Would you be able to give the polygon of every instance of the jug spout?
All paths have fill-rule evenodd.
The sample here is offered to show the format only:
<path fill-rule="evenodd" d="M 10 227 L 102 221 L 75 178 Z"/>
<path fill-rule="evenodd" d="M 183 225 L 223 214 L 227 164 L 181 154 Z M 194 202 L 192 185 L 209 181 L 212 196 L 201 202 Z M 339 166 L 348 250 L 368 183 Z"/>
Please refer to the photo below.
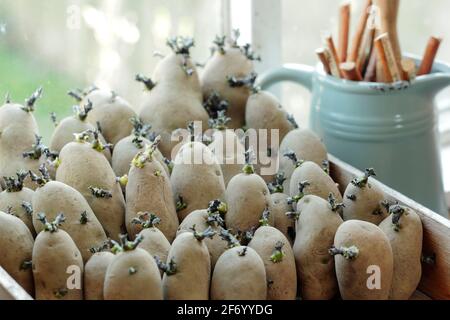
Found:
<path fill-rule="evenodd" d="M 438 93 L 442 90 L 450 86 L 450 65 L 444 62 L 439 61 L 435 61 L 433 67 L 433 71 L 431 74 L 423 76 L 419 76 L 416 81 L 422 86 L 423 86 L 425 91 L 432 95 L 436 95 Z M 420 62 L 416 59 L 418 64 Z"/>
<path fill-rule="evenodd" d="M 434 74 L 428 75 L 420 77 L 417 80 L 418 85 L 422 86 L 425 91 L 432 95 L 436 95 L 438 93 L 442 90 L 450 86 L 450 73 L 436 73 Z"/>

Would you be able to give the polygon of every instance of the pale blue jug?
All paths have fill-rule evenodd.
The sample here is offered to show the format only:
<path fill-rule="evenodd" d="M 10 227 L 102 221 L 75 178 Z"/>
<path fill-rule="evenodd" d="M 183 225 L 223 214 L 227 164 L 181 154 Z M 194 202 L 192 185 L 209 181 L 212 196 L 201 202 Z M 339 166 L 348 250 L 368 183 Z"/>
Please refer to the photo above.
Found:
<path fill-rule="evenodd" d="M 436 61 L 432 74 L 419 77 L 410 83 L 405 82 L 392 85 L 376 83 L 355 82 L 337 79 L 324 73 L 323 68 L 319 65 L 315 68 L 309 66 L 290 64 L 262 75 L 259 79 L 259 85 L 264 89 L 282 81 L 289 81 L 297 83 L 309 89 L 312 95 L 310 127 L 324 140 L 330 153 L 361 170 L 370 167 L 376 168 L 377 179 L 434 211 L 447 217 L 448 213 L 443 185 L 438 137 L 435 98 L 439 92 L 450 84 L 450 66 Z"/>

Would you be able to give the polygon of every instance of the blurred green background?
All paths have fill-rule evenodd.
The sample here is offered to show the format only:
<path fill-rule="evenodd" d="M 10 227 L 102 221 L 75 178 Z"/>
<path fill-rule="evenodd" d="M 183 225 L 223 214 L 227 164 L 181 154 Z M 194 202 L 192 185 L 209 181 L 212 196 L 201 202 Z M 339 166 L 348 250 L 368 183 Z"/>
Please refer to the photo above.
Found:
<path fill-rule="evenodd" d="M 42 97 L 38 102 L 35 114 L 40 128 L 40 134 L 48 140 L 53 130 L 53 125 L 50 119 L 50 112 L 56 112 L 59 119 L 70 114 L 73 101 L 66 93 L 69 88 L 73 88 L 77 86 L 78 82 L 74 79 L 64 74 L 53 70 L 48 66 L 29 61 L 26 56 L 14 52 L 0 44 L 0 73 L 2 77 L 0 84 L 0 96 L 5 98 L 8 92 L 13 102 L 22 103 L 39 87 L 42 86 L 44 90 Z"/>
<path fill-rule="evenodd" d="M 49 113 L 55 111 L 59 120 L 71 113 L 74 100 L 67 96 L 67 90 L 77 88 L 83 88 L 94 84 L 100 87 L 113 90 L 127 99 L 137 109 L 143 89 L 142 85 L 134 81 L 135 74 L 140 73 L 150 75 L 160 58 L 152 56 L 155 50 L 167 54 L 166 39 L 173 35 L 196 36 L 196 47 L 191 51 L 197 60 L 203 62 L 209 57 L 211 42 L 216 34 L 220 34 L 221 22 L 220 18 L 221 0 L 214 1 L 198 0 L 183 1 L 173 0 L 160 1 L 138 0 L 133 1 L 115 0 L 0 0 L 0 106 L 5 95 L 9 92 L 14 102 L 23 103 L 40 85 L 44 89 L 42 98 L 37 102 L 35 114 L 45 143 L 49 143 L 53 128 Z"/>

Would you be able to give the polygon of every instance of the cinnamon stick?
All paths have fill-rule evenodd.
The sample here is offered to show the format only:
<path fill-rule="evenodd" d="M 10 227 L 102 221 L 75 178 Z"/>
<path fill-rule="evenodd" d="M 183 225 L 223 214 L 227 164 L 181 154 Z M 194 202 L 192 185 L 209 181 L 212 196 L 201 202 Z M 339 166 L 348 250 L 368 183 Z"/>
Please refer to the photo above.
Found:
<path fill-rule="evenodd" d="M 364 81 L 369 82 L 376 82 L 377 74 L 377 51 L 374 45 L 374 48 L 369 59 L 369 62 L 366 69 L 364 77 Z"/>
<path fill-rule="evenodd" d="M 341 5 L 339 11 L 339 17 L 340 15 L 339 24 L 339 33 L 338 46 L 338 50 L 340 61 L 347 61 L 348 50 L 349 34 L 350 26 L 350 22 L 351 14 L 350 16 L 351 4 L 348 2 Z"/>
<path fill-rule="evenodd" d="M 381 64 L 384 78 L 389 83 L 393 82 L 393 78 L 389 67 L 386 54 L 381 38 L 377 37 L 379 38 L 376 38 L 374 43 L 377 53 L 377 61 Z"/>
<path fill-rule="evenodd" d="M 356 32 L 353 38 L 350 52 L 349 56 L 347 60 L 350 62 L 357 62 L 358 56 L 360 49 L 364 33 L 370 13 L 369 14 L 369 10 L 372 5 L 372 0 L 366 0 L 366 3 L 364 7 L 363 6 L 363 11 L 360 19 L 358 24 Z"/>
<path fill-rule="evenodd" d="M 404 58 L 401 62 L 404 79 L 406 81 L 410 81 L 415 79 L 416 75 L 416 65 L 414 60 L 412 59 Z"/>
<path fill-rule="evenodd" d="M 339 66 L 341 62 L 337 53 L 336 47 L 335 47 L 333 39 L 331 35 L 326 35 L 324 39 L 326 46 L 329 50 L 334 61 L 335 61 L 337 67 L 338 65 Z M 344 77 L 343 76 L 342 72 L 340 71 L 339 67 L 338 67 L 339 75 L 340 78 Z"/>
<path fill-rule="evenodd" d="M 388 33 L 389 35 L 391 45 L 397 65 L 400 66 L 402 57 L 402 53 L 399 39 L 398 28 L 398 20 L 400 5 L 400 0 L 373 0 L 374 7 L 375 5 L 379 16 L 380 28 L 380 33 Z"/>
<path fill-rule="evenodd" d="M 357 69 L 358 69 L 360 73 L 364 73 L 365 67 L 366 67 L 372 51 L 373 49 L 373 44 L 376 33 L 376 29 L 374 25 L 370 25 L 372 26 L 368 27 L 365 33 L 359 55 L 358 54 L 357 65 Z"/>
<path fill-rule="evenodd" d="M 318 56 L 323 65 L 325 72 L 329 75 L 331 75 L 330 58 L 329 56 L 330 54 L 327 48 L 320 48 L 316 50 L 316 53 Z"/>
<path fill-rule="evenodd" d="M 375 39 L 375 43 L 377 47 L 378 56 L 380 57 L 379 61 L 383 64 L 382 68 L 384 73 L 386 82 L 395 82 L 403 80 L 403 79 L 400 67 L 397 63 L 390 39 L 388 33 L 384 33 Z"/>
<path fill-rule="evenodd" d="M 326 64 L 329 66 L 331 75 L 337 78 L 341 78 L 341 74 L 338 66 L 336 62 L 336 61 L 328 48 L 323 48 L 323 55 L 326 61 Z"/>
<path fill-rule="evenodd" d="M 348 62 L 344 63 L 341 63 L 340 68 L 342 71 L 345 79 L 353 81 L 362 81 L 363 79 L 358 69 L 357 68 L 356 63 L 352 62 Z"/>
<path fill-rule="evenodd" d="M 421 64 L 417 73 L 418 76 L 429 74 L 431 71 L 439 48 L 442 41 L 442 39 L 437 37 L 431 37 L 427 45 Z"/>

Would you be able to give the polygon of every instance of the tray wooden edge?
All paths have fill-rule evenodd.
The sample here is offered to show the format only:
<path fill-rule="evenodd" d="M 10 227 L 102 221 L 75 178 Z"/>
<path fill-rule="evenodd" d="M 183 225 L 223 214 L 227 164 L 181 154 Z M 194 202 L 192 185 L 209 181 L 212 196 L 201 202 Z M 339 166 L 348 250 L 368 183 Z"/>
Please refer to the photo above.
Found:
<path fill-rule="evenodd" d="M 33 298 L 13 279 L 0 265 L 0 300 L 33 300 Z"/>

